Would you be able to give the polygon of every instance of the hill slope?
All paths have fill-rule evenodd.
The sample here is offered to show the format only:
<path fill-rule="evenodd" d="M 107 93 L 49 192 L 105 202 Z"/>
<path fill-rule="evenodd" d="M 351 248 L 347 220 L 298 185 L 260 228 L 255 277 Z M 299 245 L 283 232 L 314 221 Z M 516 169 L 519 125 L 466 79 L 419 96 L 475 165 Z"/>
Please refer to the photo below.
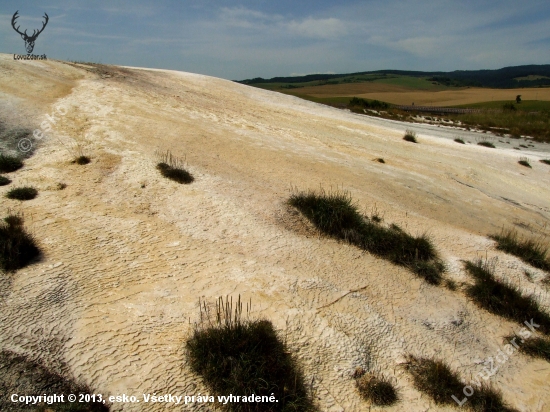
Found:
<path fill-rule="evenodd" d="M 312 83 L 307 85 L 352 83 L 381 80 L 390 77 L 406 77 L 425 78 L 429 80 L 446 86 L 465 87 L 512 88 L 550 86 L 550 65 L 525 65 L 508 67 L 494 70 L 459 70 L 448 72 L 434 72 L 391 70 L 383 70 L 351 73 L 347 74 L 314 74 L 302 76 L 286 77 L 276 77 L 269 79 L 257 78 L 238 81 L 241 83 L 251 85 L 260 85 L 268 83 L 279 83 L 296 85 L 303 83 Z"/>
<path fill-rule="evenodd" d="M 436 406 L 416 390 L 402 364 L 406 354 L 442 357 L 466 379 L 484 369 L 479 361 L 495 355 L 502 346 L 502 338 L 519 326 L 480 310 L 459 291 L 430 286 L 407 271 L 343 243 L 320 237 L 284 206 L 292 184 L 300 189 L 340 187 L 349 190 L 362 211 L 377 210 L 387 224 L 395 222 L 413 234 L 428 233 L 449 269 L 446 276 L 459 284 L 472 281 L 462 268 L 461 259 L 474 259 L 479 253 L 498 258 L 498 274 L 549 304 L 550 299 L 540 281 L 544 274 L 532 268 L 534 283 L 525 279 L 523 262 L 496 250 L 486 235 L 508 224 L 542 233 L 549 219 L 550 177 L 548 166 L 536 161 L 541 155 L 533 154 L 533 169 L 521 167 L 513 150 L 491 149 L 439 139 L 436 132 L 420 134 L 417 146 L 402 140 L 404 124 L 376 125 L 367 118 L 288 96 L 201 75 L 169 71 L 66 64 L 62 62 L 22 62 L 0 54 L 0 119 L 10 128 L 14 113 L 21 113 L 17 126 L 34 130 L 61 105 L 65 108 L 24 168 L 13 174 L 14 185 L 31 184 L 40 190 L 37 199 L 22 203 L 2 197 L 10 186 L 0 188 L 2 218 L 10 210 L 23 211 L 44 252 L 42 260 L 0 280 L 0 348 L 40 360 L 46 367 L 81 381 L 103 395 L 156 393 L 180 395 L 206 394 L 204 385 L 188 368 L 183 344 L 199 317 L 198 299 L 212 302 L 219 296 L 240 294 L 245 302 L 252 298 L 252 316 L 268 317 L 280 330 L 303 367 L 321 411 L 365 411 L 369 406 L 358 396 L 352 376 L 356 367 L 382 369 L 396 381 L 402 401 L 387 411 L 454 410 Z M 503 392 L 505 399 L 521 410 L 543 410 L 550 404 L 548 363 L 514 354 L 490 381 Z M 196 182 L 181 186 L 161 177 L 156 168 L 156 149 L 170 149 L 176 155 L 185 157 Z M 115 404 L 115 411 L 165 410 L 165 404 Z M 84 167 L 71 163 L 77 143 L 93 161 Z M 205 410 L 201 405 L 191 405 L 192 410 Z M 59 181 L 68 187 L 57 191 Z"/>

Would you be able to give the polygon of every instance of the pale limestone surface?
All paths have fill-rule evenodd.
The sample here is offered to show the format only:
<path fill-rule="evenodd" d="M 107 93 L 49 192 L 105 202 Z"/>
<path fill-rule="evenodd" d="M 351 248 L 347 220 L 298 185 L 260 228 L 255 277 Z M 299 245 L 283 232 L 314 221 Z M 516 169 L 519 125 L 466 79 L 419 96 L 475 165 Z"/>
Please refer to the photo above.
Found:
<path fill-rule="evenodd" d="M 284 208 L 292 186 L 299 189 L 342 188 L 349 191 L 363 211 L 377 209 L 387 223 L 396 223 L 414 234 L 428 232 L 449 269 L 445 276 L 459 284 L 471 282 L 460 261 L 481 256 L 498 257 L 497 273 L 549 305 L 548 291 L 541 283 L 544 273 L 498 251 L 486 236 L 504 226 L 527 225 L 536 234 L 546 233 L 550 214 L 550 167 L 537 161 L 549 154 L 532 154 L 533 170 L 517 165 L 517 151 L 460 145 L 433 135 L 419 135 L 419 145 L 402 141 L 402 131 L 370 123 L 369 118 L 224 80 L 182 72 L 109 67 L 98 73 L 88 67 L 53 61 L 37 62 L 12 61 L 11 55 L 0 55 L 0 109 L 25 112 L 28 127 L 35 128 L 61 104 L 68 109 L 23 169 L 13 174 L 14 184 L 32 184 L 41 191 L 35 200 L 22 203 L 4 198 L 7 187 L 0 188 L 2 216 L 10 209 L 24 212 L 27 223 L 44 250 L 43 260 L 0 280 L 0 347 L 24 354 L 89 385 L 96 393 L 140 395 L 144 393 L 206 394 L 205 386 L 186 367 L 184 343 L 198 317 L 198 298 L 211 302 L 225 294 L 253 301 L 252 316 L 271 319 L 302 364 L 321 411 L 366 411 L 370 406 L 359 398 L 351 376 L 357 366 L 379 369 L 395 379 L 402 401 L 386 411 L 448 411 L 417 391 L 402 364 L 407 353 L 443 358 L 467 380 L 483 369 L 482 361 L 503 347 L 503 337 L 520 327 L 479 309 L 459 290 L 430 286 L 409 272 L 351 246 L 317 236 Z M 515 353 L 490 380 L 519 411 L 550 411 L 550 364 Z M 179 185 L 161 177 L 155 168 L 157 148 L 184 157 L 196 179 L 191 185 Z M 115 404 L 111 410 L 137 411 L 180 410 L 169 405 Z M 83 166 L 71 164 L 74 144 L 80 144 L 93 163 Z M 523 275 L 526 268 L 535 274 L 533 282 Z M 67 183 L 65 191 L 54 190 L 57 182 Z M 214 410 L 196 405 L 183 410 Z M 372 161 L 382 156 L 387 164 Z"/>

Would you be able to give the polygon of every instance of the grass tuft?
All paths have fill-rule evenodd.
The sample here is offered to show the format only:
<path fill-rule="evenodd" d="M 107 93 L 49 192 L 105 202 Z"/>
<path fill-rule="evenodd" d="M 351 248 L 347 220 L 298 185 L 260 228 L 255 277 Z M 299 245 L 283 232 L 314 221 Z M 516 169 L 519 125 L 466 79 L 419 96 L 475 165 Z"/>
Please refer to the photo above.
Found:
<path fill-rule="evenodd" d="M 0 176 L 0 186 L 4 186 L 10 184 L 11 182 L 12 181 L 8 178 L 4 176 Z"/>
<path fill-rule="evenodd" d="M 452 371 L 443 361 L 424 358 L 419 358 L 409 355 L 408 361 L 406 365 L 406 368 L 413 378 L 414 386 L 420 391 L 427 394 L 434 400 L 436 404 L 450 404 L 454 402 L 452 395 L 459 397 L 462 393 L 464 386 L 457 373 Z"/>
<path fill-rule="evenodd" d="M 165 152 L 157 152 L 160 161 L 157 165 L 157 168 L 163 176 L 167 178 L 177 182 L 181 184 L 188 184 L 193 182 L 194 178 L 184 167 L 184 163 L 183 159 L 173 156 L 169 150 Z"/>
<path fill-rule="evenodd" d="M 417 136 L 415 132 L 411 130 L 406 130 L 403 140 L 410 142 L 417 143 L 417 139 L 416 138 Z"/>
<path fill-rule="evenodd" d="M 550 159 L 541 159 L 540 162 L 545 164 L 550 165 Z"/>
<path fill-rule="evenodd" d="M 0 225 L 0 268 L 5 272 L 12 272 L 26 266 L 31 261 L 38 256 L 40 252 L 33 236 L 26 232 L 23 225 L 24 221 L 23 216 L 19 214 L 9 214 Z"/>
<path fill-rule="evenodd" d="M 0 173 L 8 173 L 13 172 L 19 169 L 24 165 L 22 161 L 18 158 L 13 156 L 8 155 L 0 154 Z"/>
<path fill-rule="evenodd" d="M 296 208 L 324 234 L 349 243 L 394 263 L 408 268 L 431 284 L 438 285 L 441 281 L 441 274 L 444 270 L 444 266 L 439 260 L 434 247 L 427 236 L 413 237 L 394 224 L 388 227 L 382 225 L 374 219 L 370 220 L 360 214 L 353 203 L 349 193 L 337 191 L 326 193 L 322 191 L 318 193 L 311 191 L 307 192 L 299 192 L 292 194 L 287 203 Z"/>
<path fill-rule="evenodd" d="M 84 385 L 77 384 L 74 380 L 65 378 L 61 375 L 45 368 L 42 364 L 33 361 L 25 357 L 3 349 L 0 353 L 0 369 L 2 373 L 0 377 L 0 383 L 3 393 L 20 393 L 25 391 L 46 396 L 58 395 L 64 397 L 64 401 L 49 405 L 43 401 L 32 406 L 14 405 L 7 396 L 0 397 L 0 410 L 4 411 L 45 412 L 109 412 L 110 408 L 102 402 L 78 402 L 80 395 L 97 393 L 91 388 Z M 76 403 L 67 400 L 68 394 L 74 394 L 77 399 Z"/>
<path fill-rule="evenodd" d="M 201 306 L 201 324 L 196 327 L 194 333 L 187 341 L 186 345 L 190 367 L 194 372 L 202 377 L 205 383 L 214 394 L 222 396 L 249 396 L 253 394 L 257 396 L 269 396 L 273 394 L 278 403 L 230 403 L 220 406 L 226 410 L 243 412 L 270 411 L 313 411 L 313 405 L 307 395 L 302 374 L 294 358 L 289 354 L 288 349 L 278 335 L 270 321 L 266 320 L 243 320 L 242 315 L 242 304 L 239 297 L 235 310 L 231 301 L 220 298 L 217 303 L 215 321 L 210 318 L 207 306 Z"/>
<path fill-rule="evenodd" d="M 86 165 L 90 163 L 91 161 L 91 160 L 88 156 L 82 155 L 80 155 L 74 159 L 73 163 L 75 163 L 79 165 Z"/>
<path fill-rule="evenodd" d="M 450 369 L 443 361 L 424 358 L 419 358 L 409 355 L 408 362 L 405 367 L 413 377 L 414 386 L 420 391 L 425 393 L 433 399 L 436 404 L 441 405 L 456 405 L 456 401 L 452 397 L 453 395 L 459 399 L 464 399 L 463 390 L 467 384 L 462 382 L 458 374 Z M 502 394 L 498 391 L 486 385 L 482 385 L 474 389 L 473 395 L 467 398 L 467 402 L 463 405 L 476 412 L 514 412 L 515 410 L 507 406 L 502 399 Z"/>
<path fill-rule="evenodd" d="M 371 402 L 375 405 L 382 406 L 387 406 L 395 404 L 398 400 L 398 395 L 393 385 L 389 379 L 382 375 L 376 375 L 371 373 L 367 373 L 356 379 L 356 385 L 359 392 L 364 399 Z"/>
<path fill-rule="evenodd" d="M 14 188 L 9 191 L 6 193 L 6 197 L 10 199 L 21 200 L 21 201 L 30 200 L 34 199 L 37 196 L 38 192 L 35 188 L 31 187 L 21 187 L 17 188 Z"/>
<path fill-rule="evenodd" d="M 503 338 L 508 342 L 515 338 L 519 345 L 519 351 L 525 354 L 530 356 L 539 358 L 544 359 L 550 362 L 550 341 L 548 338 L 538 337 L 530 338 L 525 340 L 515 335 L 511 335 Z"/>
<path fill-rule="evenodd" d="M 494 263 L 480 259 L 475 262 L 465 261 L 465 269 L 475 278 L 475 284 L 468 287 L 466 293 L 478 306 L 496 315 L 521 323 L 534 319 L 535 323 L 540 324 L 539 332 L 547 334 L 550 333 L 550 315 L 544 311 L 536 300 L 530 296 L 525 296 L 513 285 L 504 282 L 498 279 L 494 275 Z"/>
<path fill-rule="evenodd" d="M 483 383 L 480 387 L 476 388 L 474 394 L 469 400 L 470 403 L 469 408 L 475 412 L 517 412 L 517 410 L 507 405 L 503 400 L 501 391 L 493 388 L 487 384 Z"/>
<path fill-rule="evenodd" d="M 532 168 L 532 167 L 529 162 L 529 159 L 525 157 L 523 157 L 518 161 L 518 165 L 519 164 L 526 167 Z"/>
<path fill-rule="evenodd" d="M 452 291 L 456 291 L 458 287 L 457 283 L 454 280 L 448 279 L 445 282 L 445 286 L 450 290 Z"/>
<path fill-rule="evenodd" d="M 463 139 L 459 138 L 455 138 L 454 141 L 461 144 L 465 144 L 465 141 Z"/>
<path fill-rule="evenodd" d="M 376 161 L 380 163 L 385 163 L 385 160 L 382 158 L 377 158 Z"/>
<path fill-rule="evenodd" d="M 495 145 L 492 143 L 488 141 L 481 141 L 477 143 L 478 145 L 490 148 L 495 148 Z"/>
<path fill-rule="evenodd" d="M 500 234 L 488 236 L 497 242 L 497 249 L 516 256 L 532 266 L 546 271 L 550 271 L 550 262 L 548 258 L 548 244 L 543 242 L 532 239 L 521 239 L 516 231 L 511 229 L 506 231 L 502 230 Z"/>

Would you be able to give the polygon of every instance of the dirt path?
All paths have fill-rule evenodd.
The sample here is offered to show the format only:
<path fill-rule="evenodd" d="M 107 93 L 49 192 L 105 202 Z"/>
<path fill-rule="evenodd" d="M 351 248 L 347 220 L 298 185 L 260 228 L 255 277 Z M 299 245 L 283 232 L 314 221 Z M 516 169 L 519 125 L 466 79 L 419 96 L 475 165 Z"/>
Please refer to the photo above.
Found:
<path fill-rule="evenodd" d="M 510 224 L 544 233 L 550 217 L 550 166 L 535 162 L 531 171 L 517 164 L 517 153 L 458 144 L 426 135 L 418 146 L 403 141 L 401 129 L 373 123 L 370 118 L 211 77 L 185 73 L 112 68 L 88 71 L 59 62 L 40 63 L 58 77 L 79 78 L 69 94 L 61 92 L 43 113 L 62 103 L 67 110 L 35 155 L 14 176 L 14 184 L 29 183 L 39 188 L 39 198 L 22 204 L 2 198 L 1 214 L 10 209 L 23 211 L 45 252 L 43 260 L 0 280 L 0 348 L 31 357 L 103 394 L 173 393 L 193 395 L 207 391 L 186 366 L 183 345 L 198 314 L 198 297 L 213 302 L 218 295 L 242 295 L 244 300 L 252 299 L 254 316 L 267 317 L 281 330 L 304 367 L 322 411 L 363 411 L 369 408 L 357 395 L 351 376 L 357 366 L 381 369 L 395 378 L 403 402 L 387 411 L 454 410 L 436 407 L 416 390 L 401 364 L 406 353 L 441 357 L 468 378 L 484 368 L 478 361 L 494 355 L 502 346 L 502 338 L 517 326 L 477 309 L 461 292 L 429 286 L 411 273 L 345 244 L 292 230 L 294 220 L 283 205 L 292 184 L 300 189 L 342 187 L 350 192 L 363 210 L 377 209 L 388 223 L 396 222 L 414 234 L 428 231 L 449 268 L 447 277 L 459 283 L 469 281 L 459 260 L 498 255 L 498 273 L 550 304 L 550 298 L 540 282 L 543 274 L 535 269 L 533 283 L 523 275 L 524 263 L 496 251 L 486 235 Z M 505 399 L 522 411 L 544 411 L 550 407 L 548 363 L 515 354 L 490 381 L 503 391 Z M 19 104 L 33 106 L 27 95 L 10 85 L 15 81 L 42 84 L 43 66 L 0 55 L 0 93 Z M 192 185 L 178 185 L 157 174 L 154 151 L 168 148 L 176 155 L 185 157 L 196 180 Z M 72 164 L 69 147 L 77 142 L 94 161 L 85 167 Z M 163 405 L 116 404 L 112 410 L 139 411 L 165 410 Z M 31 128 L 43 121 L 41 115 L 28 121 Z M 65 191 L 54 190 L 57 182 L 67 183 Z M 387 164 L 372 161 L 382 156 Z M 208 410 L 195 404 L 191 410 Z"/>

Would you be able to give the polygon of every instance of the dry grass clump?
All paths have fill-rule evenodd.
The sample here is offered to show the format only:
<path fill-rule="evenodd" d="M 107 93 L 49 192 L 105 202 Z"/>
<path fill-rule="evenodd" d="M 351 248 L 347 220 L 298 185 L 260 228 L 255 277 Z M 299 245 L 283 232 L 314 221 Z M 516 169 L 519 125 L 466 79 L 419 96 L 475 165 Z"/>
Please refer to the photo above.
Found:
<path fill-rule="evenodd" d="M 525 296 L 513 285 L 498 279 L 494 276 L 494 263 L 480 259 L 474 262 L 465 261 L 465 269 L 475 278 L 475 284 L 467 288 L 467 295 L 480 307 L 496 315 L 521 323 L 533 319 L 540 327 L 539 331 L 546 334 L 550 333 L 550 315 L 544 311 L 538 302 L 531 296 Z"/>
<path fill-rule="evenodd" d="M 45 368 L 42 364 L 37 363 L 24 356 L 18 355 L 5 349 L 0 352 L 0 387 L 3 393 L 11 394 L 40 395 L 51 396 L 55 394 L 63 396 L 65 402 L 52 404 L 42 403 L 25 407 L 20 403 L 13 403 L 8 396 L 0 397 L 0 411 L 51 412 L 107 412 L 111 409 L 102 402 L 97 402 L 78 402 L 80 395 L 97 393 L 91 388 L 77 383 Z M 66 398 L 73 393 L 77 398 L 76 402 L 71 402 Z"/>
<path fill-rule="evenodd" d="M 157 165 L 157 168 L 163 176 L 177 182 L 181 184 L 188 184 L 194 182 L 194 177 L 185 169 L 184 164 L 184 160 L 175 156 L 174 157 L 169 150 L 165 152 L 157 152 L 157 155 L 160 161 Z"/>
<path fill-rule="evenodd" d="M 389 406 L 395 404 L 399 399 L 393 384 L 388 378 L 381 374 L 367 373 L 361 372 L 356 377 L 356 386 L 362 398 L 373 403 L 374 405 L 381 406 Z"/>
<path fill-rule="evenodd" d="M 82 155 L 80 155 L 74 159 L 73 163 L 75 163 L 79 165 L 86 165 L 90 163 L 91 161 L 91 160 L 88 156 Z"/>
<path fill-rule="evenodd" d="M 540 162 L 545 164 L 550 165 L 550 159 L 541 159 Z"/>
<path fill-rule="evenodd" d="M 40 254 L 36 241 L 33 236 L 26 231 L 23 225 L 24 221 L 23 215 L 19 214 L 9 214 L 0 224 L 0 269 L 5 272 L 12 272 L 24 267 Z"/>
<path fill-rule="evenodd" d="M 414 143 L 417 143 L 417 139 L 416 138 L 417 136 L 415 132 L 411 130 L 406 130 L 403 140 Z"/>
<path fill-rule="evenodd" d="M 252 395 L 269 397 L 272 393 L 278 402 L 252 403 L 228 403 L 219 407 L 229 411 L 250 412 L 264 411 L 305 412 L 314 410 L 312 402 L 307 395 L 302 374 L 295 360 L 290 354 L 284 342 L 280 338 L 269 320 L 246 320 L 242 318 L 242 305 L 240 295 L 234 310 L 232 300 L 220 298 L 216 305 L 215 319 L 212 319 L 206 305 L 201 306 L 201 322 L 186 343 L 189 363 L 192 370 L 203 378 L 204 382 L 214 394 L 222 396 L 248 396 Z"/>
<path fill-rule="evenodd" d="M 492 143 L 488 141 L 481 141 L 476 144 L 478 145 L 490 148 L 495 148 L 495 145 Z"/>
<path fill-rule="evenodd" d="M 459 138 L 455 138 L 454 141 L 461 144 L 465 144 L 465 141 L 463 139 Z"/>
<path fill-rule="evenodd" d="M 374 160 L 378 161 L 377 162 L 381 163 L 385 163 L 385 160 L 382 158 L 378 158 Z"/>
<path fill-rule="evenodd" d="M 0 176 L 0 186 L 4 186 L 10 184 L 11 182 L 12 181 L 8 178 L 4 176 Z"/>
<path fill-rule="evenodd" d="M 464 405 L 471 410 L 477 412 L 514 412 L 515 410 L 507 406 L 502 399 L 502 394 L 498 391 L 486 385 L 483 385 L 474 389 L 474 393 L 469 397 L 464 396 L 464 388 L 467 384 L 461 381 L 459 375 L 448 367 L 443 361 L 426 358 L 416 357 L 409 355 L 406 368 L 413 377 L 414 384 L 417 389 L 431 397 L 437 405 L 448 405 L 459 406 L 453 396 L 461 401 L 465 398 L 467 399 Z"/>
<path fill-rule="evenodd" d="M 12 189 L 6 193 L 6 197 L 10 199 L 20 200 L 22 201 L 35 199 L 34 198 L 38 195 L 38 191 L 32 187 L 19 187 Z"/>
<path fill-rule="evenodd" d="M 293 193 L 287 203 L 299 210 L 321 232 L 327 235 L 350 243 L 394 263 L 408 268 L 431 284 L 439 285 L 442 279 L 441 275 L 444 270 L 444 266 L 438 257 L 433 245 L 427 236 L 414 237 L 406 233 L 398 226 L 393 224 L 388 227 L 383 226 L 378 219 L 369 219 L 361 215 L 353 203 L 349 193 L 341 191 L 326 192 L 322 190 L 319 194 L 313 191 Z"/>
<path fill-rule="evenodd" d="M 76 145 L 72 147 L 68 147 L 64 145 L 66 149 L 70 152 L 73 157 L 73 159 L 71 163 L 81 165 L 86 165 L 90 163 L 92 159 L 88 156 L 84 154 L 84 149 L 82 145 L 80 144 L 76 144 Z"/>
<path fill-rule="evenodd" d="M 532 168 L 532 167 L 529 162 L 529 159 L 525 157 L 523 157 L 518 161 L 518 165 L 519 164 L 523 166 L 530 168 Z"/>
<path fill-rule="evenodd" d="M 510 341 L 515 338 L 518 341 L 522 343 L 519 346 L 519 351 L 530 356 L 539 358 L 544 359 L 550 362 L 550 341 L 548 338 L 540 337 L 536 337 L 527 339 L 523 339 L 515 335 L 510 335 L 504 338 L 506 341 Z"/>
<path fill-rule="evenodd" d="M 23 167 L 23 162 L 18 158 L 13 156 L 2 154 L 0 154 L 0 173 L 8 173 L 13 172 Z"/>
<path fill-rule="evenodd" d="M 419 358 L 409 355 L 408 361 L 406 365 L 406 368 L 413 378 L 414 386 L 420 391 L 427 394 L 434 400 L 436 404 L 450 404 L 454 403 L 452 396 L 460 397 L 462 393 L 464 385 L 461 381 L 457 373 L 453 372 L 443 361 L 424 358 Z"/>
<path fill-rule="evenodd" d="M 548 258 L 549 244 L 541 239 L 537 240 L 531 238 L 523 239 L 518 235 L 517 231 L 511 229 L 507 231 L 503 229 L 499 235 L 490 235 L 489 237 L 497 242 L 497 249 L 516 256 L 525 262 L 535 267 L 546 271 L 550 271 L 550 261 Z"/>

